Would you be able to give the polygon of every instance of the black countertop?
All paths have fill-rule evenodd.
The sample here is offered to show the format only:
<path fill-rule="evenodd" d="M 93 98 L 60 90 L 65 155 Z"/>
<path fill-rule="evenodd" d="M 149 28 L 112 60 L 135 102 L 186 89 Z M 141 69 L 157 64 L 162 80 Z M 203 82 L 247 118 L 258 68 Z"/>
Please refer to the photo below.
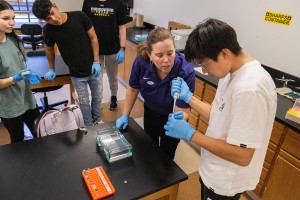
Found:
<path fill-rule="evenodd" d="M 300 125 L 292 121 L 285 119 L 285 116 L 288 109 L 292 107 L 294 102 L 291 100 L 284 97 L 280 95 L 277 96 L 278 101 L 276 115 L 276 120 L 282 123 L 292 129 L 300 133 Z M 146 24 L 145 28 L 141 29 L 132 27 L 133 28 L 127 28 L 127 40 L 135 44 L 138 44 L 138 41 L 135 40 L 135 35 L 137 35 L 148 34 L 154 27 L 150 25 L 150 26 Z M 283 73 L 284 74 L 286 78 L 296 79 L 296 83 L 298 83 L 298 78 L 271 68 L 267 66 L 263 65 L 264 68 L 270 73 L 272 77 L 281 77 Z M 203 75 L 195 70 L 196 76 L 196 77 L 201 79 L 211 84 L 216 87 L 218 83 L 218 79 L 215 78 L 210 76 Z"/>
<path fill-rule="evenodd" d="M 7 200 L 19 199 L 28 200 L 34 200 L 38 199 L 49 200 L 67 200 L 74 199 L 87 200 L 91 199 L 88 191 L 81 174 L 83 169 L 92 168 L 99 166 L 103 167 L 113 185 L 117 193 L 104 199 L 111 200 L 122 200 L 139 199 L 145 196 L 179 183 L 189 178 L 176 163 L 164 152 L 155 143 L 134 120 L 130 118 L 128 127 L 122 134 L 132 146 L 133 153 L 132 157 L 109 163 L 96 145 L 96 133 L 99 128 L 115 126 L 115 122 L 110 122 L 95 126 L 89 128 L 89 132 L 85 135 L 79 130 L 75 130 L 27 141 L 0 146 L 0 200 Z"/>
<path fill-rule="evenodd" d="M 135 40 L 135 35 L 140 35 L 147 34 L 153 29 L 150 27 L 140 28 L 132 27 L 131 28 L 127 28 L 126 30 L 126 34 L 127 40 L 137 45 L 139 41 Z"/>

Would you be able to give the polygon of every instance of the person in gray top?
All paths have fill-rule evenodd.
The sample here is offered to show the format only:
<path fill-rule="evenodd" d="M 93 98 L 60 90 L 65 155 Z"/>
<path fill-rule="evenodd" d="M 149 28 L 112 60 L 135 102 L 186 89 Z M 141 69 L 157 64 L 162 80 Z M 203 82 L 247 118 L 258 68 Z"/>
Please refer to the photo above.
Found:
<path fill-rule="evenodd" d="M 14 18 L 15 16 L 13 8 L 10 4 L 3 0 L 0 0 L 0 117 L 3 124 L 10 134 L 11 143 L 22 141 L 24 140 L 24 122 L 28 127 L 35 139 L 36 135 L 33 129 L 34 120 L 40 115 L 35 99 L 30 88 L 30 83 L 35 85 L 40 83 L 40 77 L 31 71 L 26 69 L 26 63 L 27 58 L 24 52 L 24 49 L 21 42 L 13 30 L 15 23 Z"/>

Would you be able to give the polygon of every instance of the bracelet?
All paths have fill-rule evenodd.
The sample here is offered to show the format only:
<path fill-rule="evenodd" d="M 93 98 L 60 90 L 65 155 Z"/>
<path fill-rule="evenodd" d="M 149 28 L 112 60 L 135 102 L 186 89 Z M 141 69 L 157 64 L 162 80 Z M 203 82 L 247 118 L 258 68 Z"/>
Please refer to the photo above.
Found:
<path fill-rule="evenodd" d="M 97 61 L 92 62 L 95 64 L 99 64 L 101 62 Z"/>
<path fill-rule="evenodd" d="M 14 77 L 10 77 L 9 79 L 11 84 L 12 84 L 12 85 L 16 83 L 16 81 L 12 78 Z"/>
<path fill-rule="evenodd" d="M 125 46 L 121 46 L 120 49 L 123 49 L 124 52 L 126 49 L 126 47 Z"/>

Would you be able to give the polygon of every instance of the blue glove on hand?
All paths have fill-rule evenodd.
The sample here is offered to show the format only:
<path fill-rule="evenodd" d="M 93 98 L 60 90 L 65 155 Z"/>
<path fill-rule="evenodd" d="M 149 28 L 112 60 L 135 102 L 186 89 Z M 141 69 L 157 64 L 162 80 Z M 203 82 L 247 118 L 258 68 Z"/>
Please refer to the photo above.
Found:
<path fill-rule="evenodd" d="M 98 76 L 102 73 L 101 70 L 101 66 L 99 62 L 93 62 L 92 69 L 92 75 L 96 77 L 100 77 Z"/>
<path fill-rule="evenodd" d="M 181 120 L 184 119 L 184 113 L 181 111 L 178 112 L 170 114 L 174 116 L 173 117 L 177 120 Z"/>
<path fill-rule="evenodd" d="M 119 64 L 123 62 L 125 57 L 124 50 L 122 49 L 121 48 L 117 54 L 116 59 L 116 60 L 118 64 Z"/>
<path fill-rule="evenodd" d="M 24 79 L 24 75 L 21 74 L 25 72 L 28 70 L 22 70 L 20 71 L 15 75 L 13 76 L 13 80 L 17 82 L 18 82 Z"/>
<path fill-rule="evenodd" d="M 117 119 L 116 124 L 116 128 L 120 130 L 124 130 L 128 125 L 128 116 L 124 114 L 123 113 L 121 117 Z"/>
<path fill-rule="evenodd" d="M 44 79 L 49 81 L 53 80 L 56 76 L 55 70 L 53 69 L 49 69 L 49 71 L 44 75 Z"/>
<path fill-rule="evenodd" d="M 179 95 L 178 99 L 180 99 L 187 103 L 188 103 L 193 95 L 192 91 L 191 93 L 188 86 L 186 82 L 181 78 L 178 79 L 180 80 L 176 79 L 172 80 L 171 93 L 172 96 L 174 96 L 174 93 L 178 93 Z"/>
<path fill-rule="evenodd" d="M 191 127 L 186 121 L 182 119 L 180 120 L 175 119 L 172 114 L 169 114 L 169 117 L 167 122 L 165 126 L 164 124 L 164 129 L 166 130 L 165 134 L 168 136 L 175 137 L 173 138 L 183 139 L 187 141 L 190 141 L 191 138 L 196 131 L 196 130 Z"/>
<path fill-rule="evenodd" d="M 30 73 L 25 76 L 24 75 L 24 79 L 28 80 L 30 83 L 30 84 L 35 85 L 41 84 L 40 83 L 41 78 L 34 72 L 30 70 L 27 70 L 27 72 L 29 71 Z"/>

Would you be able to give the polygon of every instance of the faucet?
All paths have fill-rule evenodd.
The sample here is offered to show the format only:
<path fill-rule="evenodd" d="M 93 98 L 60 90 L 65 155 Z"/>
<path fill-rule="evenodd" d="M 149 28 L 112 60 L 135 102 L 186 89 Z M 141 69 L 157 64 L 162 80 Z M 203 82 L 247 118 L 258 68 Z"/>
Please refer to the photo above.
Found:
<path fill-rule="evenodd" d="M 295 80 L 291 79 L 285 79 L 284 75 L 283 74 L 282 78 L 276 78 L 276 79 L 281 81 L 284 82 L 283 87 L 287 87 L 288 82 L 295 82 Z"/>

